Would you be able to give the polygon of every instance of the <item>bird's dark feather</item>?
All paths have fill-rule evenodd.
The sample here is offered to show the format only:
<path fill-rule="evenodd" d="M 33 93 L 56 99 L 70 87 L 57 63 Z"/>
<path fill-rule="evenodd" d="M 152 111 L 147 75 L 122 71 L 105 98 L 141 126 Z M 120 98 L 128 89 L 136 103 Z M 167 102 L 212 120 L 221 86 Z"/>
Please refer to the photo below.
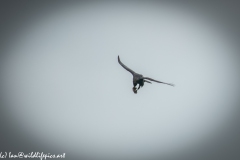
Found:
<path fill-rule="evenodd" d="M 135 74 L 135 72 L 129 68 L 120 61 L 120 57 L 118 55 L 118 60 L 119 64 L 133 75 Z"/>

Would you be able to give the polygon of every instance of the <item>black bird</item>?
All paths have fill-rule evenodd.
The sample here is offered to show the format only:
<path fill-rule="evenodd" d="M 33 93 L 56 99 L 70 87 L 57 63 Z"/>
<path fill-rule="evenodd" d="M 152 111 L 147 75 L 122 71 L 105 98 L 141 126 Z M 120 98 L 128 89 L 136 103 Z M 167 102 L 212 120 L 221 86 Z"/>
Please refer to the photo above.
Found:
<path fill-rule="evenodd" d="M 121 62 L 119 57 L 118 55 L 118 60 L 119 64 L 133 75 L 133 83 L 134 87 L 132 89 L 135 94 L 138 92 L 136 91 L 140 89 L 140 87 L 143 87 L 144 83 L 144 82 L 151 83 L 151 82 L 150 81 L 153 81 L 159 83 L 161 83 L 169 85 L 174 86 L 174 84 L 166 83 L 158 81 L 148 77 L 143 77 L 143 75 L 137 73 L 132 70 L 125 65 Z M 139 84 L 138 89 L 136 87 L 137 84 Z M 148 81 L 145 79 L 151 80 L 149 81 Z"/>

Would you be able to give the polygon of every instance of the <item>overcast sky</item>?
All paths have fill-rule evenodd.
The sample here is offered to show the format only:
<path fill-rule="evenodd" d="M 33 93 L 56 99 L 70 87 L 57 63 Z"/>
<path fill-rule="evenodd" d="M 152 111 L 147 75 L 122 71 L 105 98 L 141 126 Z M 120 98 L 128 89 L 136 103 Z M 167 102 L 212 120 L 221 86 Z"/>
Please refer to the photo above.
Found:
<path fill-rule="evenodd" d="M 166 3 L 75 3 L 78 5 L 63 5 L 52 10 L 42 10 L 42 15 L 31 18 L 11 41 L 11 46 L 4 56 L 4 60 L 1 65 L 1 85 L 4 96 L 4 102 L 7 106 L 4 111 L 12 123 L 20 128 L 19 132 L 34 139 L 45 146 L 66 152 L 67 155 L 82 156 L 95 159 L 110 158 L 136 159 L 150 157 L 160 157 L 177 155 L 208 143 L 220 134 L 226 131 L 227 127 L 231 125 L 239 103 L 239 60 L 238 49 L 231 36 L 227 31 L 205 13 L 183 5 Z M 118 54 L 123 63 L 136 72 L 148 77 L 161 81 L 175 84 L 175 87 L 157 83 L 146 84 L 135 95 L 132 91 L 132 75 L 119 65 L 117 61 Z"/>

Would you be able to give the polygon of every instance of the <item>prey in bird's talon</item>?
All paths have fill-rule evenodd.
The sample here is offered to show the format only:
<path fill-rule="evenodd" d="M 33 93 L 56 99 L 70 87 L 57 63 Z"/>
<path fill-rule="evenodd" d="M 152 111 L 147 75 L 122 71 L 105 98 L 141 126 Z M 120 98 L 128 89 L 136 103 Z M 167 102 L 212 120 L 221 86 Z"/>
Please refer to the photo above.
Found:
<path fill-rule="evenodd" d="M 137 94 L 137 88 L 133 87 L 132 89 L 135 94 Z"/>
<path fill-rule="evenodd" d="M 137 73 L 132 70 L 125 65 L 120 61 L 120 57 L 118 55 L 118 61 L 121 66 L 128 71 L 133 75 L 133 85 L 134 87 L 132 89 L 135 94 L 137 94 L 137 90 L 139 90 L 141 86 L 142 88 L 144 84 L 144 82 L 150 83 L 151 85 L 151 82 L 150 81 L 155 81 L 153 82 L 161 83 L 169 85 L 174 86 L 174 84 L 168 83 L 163 82 L 155 80 L 151 78 L 147 77 L 143 77 L 143 75 Z M 136 88 L 137 84 L 139 84 L 138 88 Z M 147 80 L 151 80 L 149 81 L 147 81 Z"/>

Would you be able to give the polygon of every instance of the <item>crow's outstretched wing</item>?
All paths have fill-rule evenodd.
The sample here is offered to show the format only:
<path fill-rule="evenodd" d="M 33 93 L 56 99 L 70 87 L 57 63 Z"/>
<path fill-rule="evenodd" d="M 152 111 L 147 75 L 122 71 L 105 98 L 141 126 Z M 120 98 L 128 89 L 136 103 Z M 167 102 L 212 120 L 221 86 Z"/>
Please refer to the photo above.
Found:
<path fill-rule="evenodd" d="M 144 80 L 144 82 L 151 83 L 150 81 Z"/>
<path fill-rule="evenodd" d="M 120 61 L 120 57 L 118 55 L 118 60 L 119 64 L 133 75 L 135 74 L 135 72 L 129 68 Z"/>
<path fill-rule="evenodd" d="M 174 86 L 174 84 L 162 82 L 158 81 L 148 77 L 144 77 L 140 79 L 146 79 L 159 83 L 161 83 L 169 85 Z"/>

